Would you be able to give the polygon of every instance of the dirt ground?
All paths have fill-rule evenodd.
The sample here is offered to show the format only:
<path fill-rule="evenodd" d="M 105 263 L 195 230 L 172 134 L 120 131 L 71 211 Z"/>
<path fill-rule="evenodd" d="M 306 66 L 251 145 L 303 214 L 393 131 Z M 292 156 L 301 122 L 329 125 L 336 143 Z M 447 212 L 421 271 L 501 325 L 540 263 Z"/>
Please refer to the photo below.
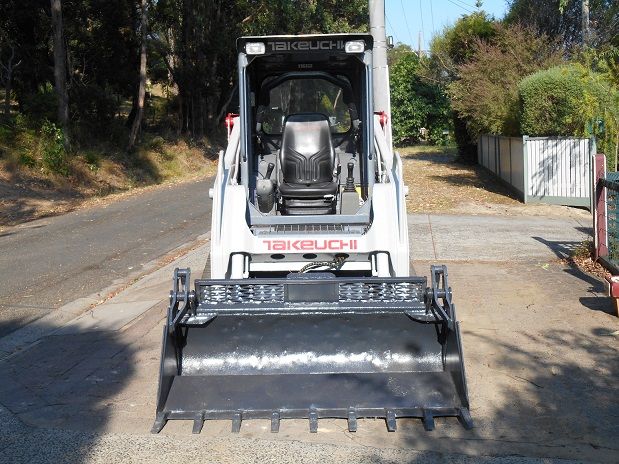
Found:
<path fill-rule="evenodd" d="M 523 204 L 511 190 L 499 181 L 493 174 L 476 164 L 465 164 L 457 161 L 456 148 L 418 145 L 398 149 L 402 159 L 404 172 L 404 180 L 409 189 L 407 200 L 408 213 L 431 213 L 484 215 L 573 217 L 575 213 L 574 208 L 551 205 Z"/>
<path fill-rule="evenodd" d="M 216 173 L 217 161 L 212 153 L 207 156 L 203 150 L 193 147 L 188 147 L 183 141 L 176 144 L 164 144 L 164 148 L 144 150 L 135 166 L 128 167 L 123 163 L 110 159 L 97 160 L 97 165 L 86 163 L 80 154 L 71 158 L 71 174 L 67 177 L 47 173 L 17 165 L 0 158 L 0 231 L 8 227 L 46 217 L 67 213 L 78 208 L 104 204 L 132 195 L 139 194 L 147 190 L 199 178 L 212 176 Z"/>

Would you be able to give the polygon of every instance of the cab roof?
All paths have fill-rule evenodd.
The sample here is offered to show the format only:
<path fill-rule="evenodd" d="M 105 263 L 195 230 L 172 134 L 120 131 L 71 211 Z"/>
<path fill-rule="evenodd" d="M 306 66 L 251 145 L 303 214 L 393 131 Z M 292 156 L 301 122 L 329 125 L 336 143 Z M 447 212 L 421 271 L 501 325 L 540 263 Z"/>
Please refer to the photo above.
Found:
<path fill-rule="evenodd" d="M 360 33 L 344 33 L 340 34 L 326 34 L 292 35 L 252 36 L 241 37 L 237 39 L 237 53 L 245 53 L 245 45 L 249 42 L 261 42 L 265 44 L 265 55 L 278 54 L 312 53 L 333 54 L 345 53 L 345 44 L 349 41 L 364 41 L 366 50 L 371 50 L 373 46 L 373 38 L 370 34 Z"/>

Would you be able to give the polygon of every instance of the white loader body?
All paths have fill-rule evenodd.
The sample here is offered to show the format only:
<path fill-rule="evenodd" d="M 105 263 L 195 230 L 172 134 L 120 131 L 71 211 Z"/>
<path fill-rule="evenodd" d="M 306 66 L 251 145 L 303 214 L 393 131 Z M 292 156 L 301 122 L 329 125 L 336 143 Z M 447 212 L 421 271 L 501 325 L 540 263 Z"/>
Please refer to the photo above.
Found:
<path fill-rule="evenodd" d="M 339 234 L 283 233 L 254 235 L 248 224 L 246 211 L 249 207 L 245 187 L 237 182 L 237 175 L 240 168 L 240 125 L 235 117 L 227 149 L 221 152 L 213 192 L 213 208 L 211 234 L 211 279 L 233 278 L 247 278 L 253 272 L 297 272 L 309 262 L 303 256 L 317 255 L 326 259 L 342 253 L 349 255 L 341 268 L 342 271 L 370 271 L 374 276 L 389 277 L 404 277 L 409 275 L 409 245 L 405 195 L 407 190 L 403 183 L 401 159 L 397 152 L 392 152 L 386 141 L 385 131 L 379 122 L 379 116 L 374 117 L 374 137 L 380 164 L 384 171 L 380 173 L 381 182 L 375 182 L 370 200 L 372 222 L 363 234 Z"/>

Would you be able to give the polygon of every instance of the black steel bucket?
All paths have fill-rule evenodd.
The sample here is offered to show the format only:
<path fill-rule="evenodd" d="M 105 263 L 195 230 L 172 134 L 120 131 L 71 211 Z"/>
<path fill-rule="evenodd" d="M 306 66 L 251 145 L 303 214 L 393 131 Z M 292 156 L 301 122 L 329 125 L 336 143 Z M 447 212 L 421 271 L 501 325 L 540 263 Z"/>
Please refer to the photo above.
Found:
<path fill-rule="evenodd" d="M 457 416 L 467 428 L 471 426 L 459 332 L 444 267 L 433 267 L 432 286 L 426 288 L 426 278 L 344 278 L 326 274 L 295 274 L 286 279 L 197 280 L 194 293 L 188 290 L 189 272 L 176 270 L 168 321 L 164 328 L 161 370 L 156 419 L 152 432 L 158 433 L 169 419 L 194 420 L 194 433 L 199 433 L 205 419 L 231 419 L 233 431 L 239 431 L 242 419 L 271 419 L 271 431 L 278 431 L 280 419 L 308 418 L 311 431 L 316 431 L 318 418 L 346 418 L 351 431 L 356 430 L 358 417 L 385 417 L 389 431 L 395 430 L 397 417 L 420 417 L 428 430 L 433 429 L 435 416 Z"/>

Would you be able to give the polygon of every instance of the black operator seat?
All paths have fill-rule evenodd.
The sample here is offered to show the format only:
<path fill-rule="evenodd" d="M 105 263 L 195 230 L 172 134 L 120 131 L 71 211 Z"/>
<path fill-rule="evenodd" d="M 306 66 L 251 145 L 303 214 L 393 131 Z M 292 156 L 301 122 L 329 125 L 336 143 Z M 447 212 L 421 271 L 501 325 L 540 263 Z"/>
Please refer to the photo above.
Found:
<path fill-rule="evenodd" d="M 282 177 L 279 187 L 279 191 L 282 198 L 284 214 L 292 215 L 315 214 L 331 214 L 335 212 L 335 196 L 338 190 L 338 182 L 336 170 L 336 156 L 332 141 L 329 120 L 323 113 L 298 113 L 289 115 L 284 122 L 280 158 Z"/>

